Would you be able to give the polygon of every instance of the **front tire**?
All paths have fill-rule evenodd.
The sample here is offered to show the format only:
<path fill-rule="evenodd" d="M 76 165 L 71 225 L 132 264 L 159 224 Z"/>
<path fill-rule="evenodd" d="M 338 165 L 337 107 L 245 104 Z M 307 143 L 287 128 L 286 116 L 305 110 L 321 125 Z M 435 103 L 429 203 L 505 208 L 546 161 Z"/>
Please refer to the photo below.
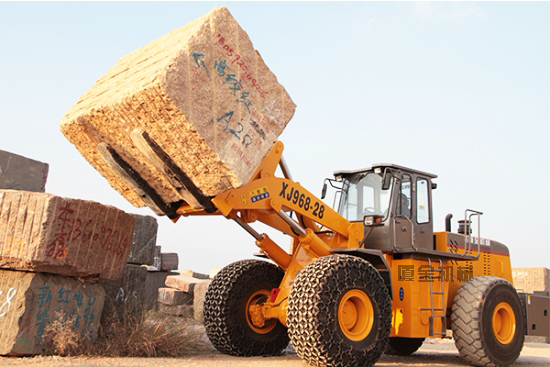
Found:
<path fill-rule="evenodd" d="M 284 271 L 273 264 L 258 260 L 245 260 L 233 263 L 222 269 L 215 277 L 209 287 L 205 297 L 204 312 L 204 322 L 207 334 L 214 347 L 222 353 L 237 356 L 268 356 L 279 355 L 289 342 L 287 330 L 277 319 L 267 320 L 264 326 L 258 328 L 251 322 L 250 305 L 260 305 L 268 301 L 271 290 L 279 286 L 284 276 Z"/>
<path fill-rule="evenodd" d="M 372 366 L 377 362 L 385 350 L 391 326 L 391 301 L 388 291 L 380 274 L 370 263 L 363 259 L 347 255 L 333 255 L 320 258 L 307 266 L 297 276 L 289 298 L 288 317 L 289 335 L 298 356 L 312 365 L 335 367 Z"/>
<path fill-rule="evenodd" d="M 480 366 L 505 367 L 515 362 L 519 355 L 523 346 L 525 329 L 525 319 L 521 301 L 515 289 L 510 283 L 503 279 L 495 277 L 476 277 L 461 286 L 454 298 L 451 317 L 453 336 L 457 348 L 464 359 L 473 365 Z"/>

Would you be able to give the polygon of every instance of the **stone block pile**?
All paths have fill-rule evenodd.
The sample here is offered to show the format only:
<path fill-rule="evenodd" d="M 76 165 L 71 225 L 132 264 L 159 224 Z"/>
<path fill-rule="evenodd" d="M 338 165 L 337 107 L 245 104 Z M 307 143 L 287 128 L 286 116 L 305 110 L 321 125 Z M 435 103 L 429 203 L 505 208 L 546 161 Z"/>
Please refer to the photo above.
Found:
<path fill-rule="evenodd" d="M 7 189 L 0 189 L 0 355 L 30 355 L 42 353 L 44 349 L 44 334 L 50 324 L 55 321 L 65 322 L 71 320 L 70 327 L 79 334 L 95 338 L 105 300 L 105 291 L 95 280 L 112 280 L 120 278 L 131 248 L 134 230 L 135 220 L 132 216 L 116 208 L 89 201 L 58 197 L 43 192 L 47 175 L 47 165 L 41 163 L 34 171 L 41 174 L 32 174 L 36 161 L 1 151 L 0 158 L 0 182 L 20 182 Z"/>
<path fill-rule="evenodd" d="M 194 318 L 197 321 L 201 323 L 204 321 L 204 310 L 203 308 L 205 295 L 211 280 L 208 275 L 197 273 L 190 270 L 185 270 L 176 275 L 167 276 L 165 283 L 165 287 L 158 289 L 158 306 L 160 311 L 171 315 Z"/>
<path fill-rule="evenodd" d="M 543 298 L 546 305 L 550 304 L 548 297 L 550 297 L 550 268 L 512 268 L 513 284 L 516 289 L 524 301 L 528 303 L 527 308 L 527 312 L 528 334 L 525 338 L 526 342 L 550 343 L 550 337 L 544 336 L 546 334 L 538 328 L 533 328 L 533 323 L 546 322 L 544 330 L 550 330 L 550 319 L 548 316 L 548 306 L 544 307 L 536 306 L 536 309 L 531 308 L 531 301 L 535 306 L 535 302 L 539 305 Z M 543 318 L 532 318 L 533 310 L 535 313 L 545 312 Z M 533 298 L 526 295 L 522 295 L 523 293 L 536 295 Z M 542 297 L 536 300 L 536 296 Z"/>
<path fill-rule="evenodd" d="M 133 306 L 137 305 L 144 306 L 151 304 L 147 290 L 144 286 L 146 283 L 148 271 L 148 266 L 153 265 L 155 252 L 158 228 L 156 217 L 132 214 L 136 224 L 133 234 L 129 253 L 122 267 L 122 272 L 120 278 L 109 280 L 103 280 L 100 282 L 107 294 L 107 299 L 104 311 L 104 317 L 109 317 L 117 310 L 124 310 L 123 306 L 131 302 Z"/>

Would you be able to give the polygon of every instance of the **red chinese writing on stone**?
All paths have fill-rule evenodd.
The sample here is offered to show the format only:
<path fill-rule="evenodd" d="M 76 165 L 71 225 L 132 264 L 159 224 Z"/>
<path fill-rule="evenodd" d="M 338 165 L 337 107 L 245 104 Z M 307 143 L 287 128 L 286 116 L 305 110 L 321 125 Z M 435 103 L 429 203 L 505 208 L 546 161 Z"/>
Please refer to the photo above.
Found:
<path fill-rule="evenodd" d="M 133 238 L 133 234 L 124 234 L 119 231 L 114 229 L 114 224 L 97 226 L 92 219 L 71 218 L 74 212 L 68 201 L 65 205 L 60 207 L 58 211 L 57 219 L 60 224 L 55 232 L 53 241 L 46 246 L 46 256 L 61 260 L 65 260 L 68 253 L 68 247 L 70 243 L 74 243 L 78 241 L 85 245 L 91 242 L 100 244 L 100 248 L 107 252 L 113 253 L 120 257 L 124 253 L 126 248 L 130 245 Z"/>

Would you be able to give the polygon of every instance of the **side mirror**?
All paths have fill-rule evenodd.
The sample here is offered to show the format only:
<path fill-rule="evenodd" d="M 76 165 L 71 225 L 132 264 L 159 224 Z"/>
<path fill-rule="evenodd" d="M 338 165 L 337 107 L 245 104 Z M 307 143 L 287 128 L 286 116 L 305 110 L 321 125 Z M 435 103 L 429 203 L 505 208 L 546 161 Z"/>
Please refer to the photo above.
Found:
<path fill-rule="evenodd" d="M 382 181 L 382 190 L 388 190 L 391 186 L 392 177 L 392 173 L 387 170 L 385 170 Z"/>
<path fill-rule="evenodd" d="M 327 190 L 327 186 L 326 179 L 323 185 L 321 196 L 321 200 L 323 200 L 325 198 Z"/>

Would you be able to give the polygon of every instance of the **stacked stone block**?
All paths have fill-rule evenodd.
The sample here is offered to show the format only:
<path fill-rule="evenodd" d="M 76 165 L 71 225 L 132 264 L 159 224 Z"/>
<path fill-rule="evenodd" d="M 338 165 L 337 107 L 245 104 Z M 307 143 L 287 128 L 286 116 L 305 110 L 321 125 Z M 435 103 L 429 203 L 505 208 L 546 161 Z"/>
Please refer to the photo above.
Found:
<path fill-rule="evenodd" d="M 25 272 L 0 269 L 0 355 L 28 355 L 39 354 L 44 351 L 43 339 L 48 325 L 56 320 L 61 322 L 71 320 L 69 324 L 71 329 L 80 335 L 95 338 L 103 307 L 105 294 L 103 288 L 99 285 L 79 281 L 73 278 L 50 274 Z"/>
<path fill-rule="evenodd" d="M 42 353 L 44 349 L 43 337 L 48 326 L 54 321 L 59 321 L 80 334 L 94 338 L 102 313 L 106 293 L 101 286 L 91 281 L 99 279 L 116 279 L 120 277 L 130 250 L 134 229 L 134 218 L 118 209 L 89 201 L 64 198 L 39 192 L 8 190 L 0 190 L 0 355 L 29 355 Z"/>
<path fill-rule="evenodd" d="M 45 188 L 49 169 L 49 165 L 41 162 L 8 152 L 0 150 L 0 189 L 20 190 L 38 192 L 45 192 Z"/>
<path fill-rule="evenodd" d="M 161 270 L 164 271 L 174 271 L 178 269 L 179 263 L 179 258 L 177 253 L 161 253 Z"/>
<path fill-rule="evenodd" d="M 133 215 L 135 219 L 135 227 L 132 244 L 128 260 L 128 264 L 145 265 L 153 265 L 154 259 L 158 228 L 157 219 L 151 216 Z"/>
<path fill-rule="evenodd" d="M 546 268 L 513 268 L 512 271 L 514 287 L 520 292 L 531 293 L 539 292 L 550 296 L 550 269 Z"/>
<path fill-rule="evenodd" d="M 134 217 L 114 207 L 83 200 L 63 198 L 49 194 L 10 190 L 0 190 L 0 268 L 5 268 L 25 271 L 44 272 L 77 277 L 96 277 L 102 279 L 116 279 L 120 277 L 130 249 L 134 227 Z"/>
<path fill-rule="evenodd" d="M 512 271 L 514 288 L 515 287 L 519 293 L 536 294 L 543 296 L 550 296 L 550 269 L 546 268 L 513 268 Z M 525 340 L 527 342 L 550 343 L 550 337 L 531 335 L 526 335 Z"/>
<path fill-rule="evenodd" d="M 208 276 L 188 270 L 186 270 L 177 275 L 167 276 L 165 284 L 168 288 L 160 288 L 158 295 L 159 310 L 167 314 L 193 318 L 198 322 L 202 323 L 204 319 L 204 314 L 203 307 L 205 294 L 211 281 Z"/>

